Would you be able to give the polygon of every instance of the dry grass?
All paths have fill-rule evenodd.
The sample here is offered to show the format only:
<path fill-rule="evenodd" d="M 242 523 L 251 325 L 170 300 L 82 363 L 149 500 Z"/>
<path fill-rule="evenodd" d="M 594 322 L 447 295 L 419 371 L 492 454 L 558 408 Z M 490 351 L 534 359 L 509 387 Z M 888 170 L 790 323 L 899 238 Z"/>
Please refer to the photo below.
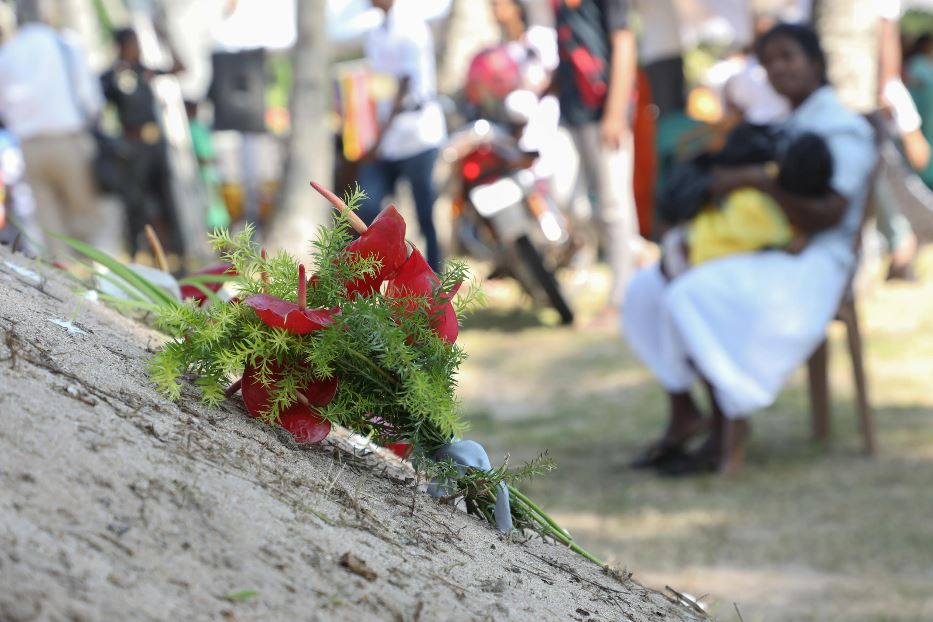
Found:
<path fill-rule="evenodd" d="M 738 602 L 744 621 L 773 620 L 933 620 L 933 390 L 933 252 L 926 252 L 919 266 L 927 284 L 891 286 L 875 279 L 860 300 L 872 399 L 878 424 L 881 454 L 871 461 L 860 454 L 847 356 L 838 326 L 833 328 L 831 375 L 834 411 L 834 438 L 830 447 L 815 446 L 809 439 L 809 413 L 804 373 L 797 374 L 774 406 L 754 418 L 748 468 L 739 479 L 727 482 L 716 477 L 670 480 L 629 470 L 624 466 L 641 445 L 658 433 L 665 412 L 662 392 L 621 341 L 608 332 L 562 329 L 522 308 L 511 291 L 495 293 L 490 308 L 472 320 L 462 339 L 471 356 L 463 371 L 463 398 L 477 439 L 484 441 L 494 457 L 528 458 L 547 447 L 561 469 L 533 486 L 531 492 L 592 550 L 634 570 L 636 578 L 659 590 L 669 585 L 704 599 L 718 620 L 739 620 L 732 603 Z"/>

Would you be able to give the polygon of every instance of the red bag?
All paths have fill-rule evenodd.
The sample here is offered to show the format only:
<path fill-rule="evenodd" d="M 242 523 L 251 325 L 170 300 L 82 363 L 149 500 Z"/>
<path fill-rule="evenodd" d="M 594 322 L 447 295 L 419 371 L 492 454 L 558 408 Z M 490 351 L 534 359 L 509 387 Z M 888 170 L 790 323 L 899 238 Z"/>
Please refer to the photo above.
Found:
<path fill-rule="evenodd" d="M 581 7 L 579 2 L 554 0 L 553 6 L 559 23 L 558 32 L 558 43 L 562 62 L 569 66 L 572 77 L 581 102 L 586 107 L 592 109 L 602 109 L 608 94 L 609 67 L 608 62 L 610 51 L 608 39 L 600 37 L 592 22 L 594 8 L 590 6 Z"/>
<path fill-rule="evenodd" d="M 591 108 L 599 108 L 603 106 L 608 92 L 608 85 L 603 77 L 605 73 L 605 64 L 601 59 L 594 57 L 585 47 L 577 47 L 570 52 L 569 57 L 573 70 L 574 79 L 584 105 Z"/>

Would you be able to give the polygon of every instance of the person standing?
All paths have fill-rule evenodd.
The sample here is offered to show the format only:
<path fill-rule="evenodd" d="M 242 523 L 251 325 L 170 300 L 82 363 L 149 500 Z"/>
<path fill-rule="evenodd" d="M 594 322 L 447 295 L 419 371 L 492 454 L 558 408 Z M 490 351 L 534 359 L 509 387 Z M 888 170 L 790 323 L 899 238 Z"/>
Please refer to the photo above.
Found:
<path fill-rule="evenodd" d="M 136 33 L 130 29 L 120 29 L 114 35 L 117 51 L 117 59 L 113 67 L 100 78 L 106 99 L 115 106 L 127 145 L 123 186 L 120 192 L 126 208 L 129 227 L 129 249 L 132 256 L 138 250 L 140 237 L 146 224 L 152 223 L 163 239 L 168 240 L 170 249 L 179 255 L 183 254 L 181 231 L 178 226 L 172 194 L 167 145 L 158 118 L 156 98 L 151 87 L 151 81 L 156 75 L 179 72 L 184 69 L 178 62 L 168 71 L 154 70 L 142 65 L 139 42 Z"/>
<path fill-rule="evenodd" d="M 520 80 L 519 88 L 505 96 L 502 102 L 509 122 L 522 126 L 517 135 L 519 148 L 526 152 L 539 154 L 532 167 L 539 181 L 551 182 L 564 162 L 565 143 L 558 136 L 560 119 L 559 103 L 555 95 L 548 93 L 558 62 L 556 34 L 553 28 L 529 24 L 527 8 L 522 0 L 492 0 L 490 4 L 494 18 L 501 32 L 502 42 L 497 49 L 504 50 L 517 66 Z"/>
<path fill-rule="evenodd" d="M 393 193 L 400 178 L 405 178 L 411 185 L 420 229 L 426 241 L 427 261 L 436 272 L 441 269 L 441 256 L 434 222 L 433 209 L 436 196 L 432 176 L 440 145 L 446 138 L 446 127 L 442 109 L 436 97 L 436 71 L 433 35 L 417 8 L 409 4 L 398 4 L 393 0 L 372 0 L 372 5 L 384 13 L 383 22 L 368 33 L 365 46 L 366 58 L 374 72 L 392 76 L 397 80 L 398 90 L 393 102 L 379 109 L 379 134 L 375 144 L 364 158 L 359 175 L 359 182 L 367 197 L 360 209 L 360 217 L 370 223 L 378 213 L 385 197 Z"/>
<path fill-rule="evenodd" d="M 919 37 L 914 43 L 905 63 L 905 70 L 909 92 L 916 106 L 921 123 L 921 131 L 928 144 L 933 143 L 933 35 L 927 33 Z M 923 180 L 928 187 L 933 188 L 933 158 L 928 157 L 925 163 L 918 158 L 914 164 Z"/>
<path fill-rule="evenodd" d="M 554 0 L 559 54 L 557 77 L 562 120 L 569 127 L 581 159 L 581 169 L 588 191 L 596 198 L 594 212 L 612 273 L 612 281 L 608 308 L 602 315 L 614 316 L 622 302 L 625 286 L 634 271 L 636 253 L 643 241 L 639 235 L 632 188 L 632 146 L 630 110 L 636 74 L 635 36 L 628 26 L 628 0 Z"/>
<path fill-rule="evenodd" d="M 838 87 L 841 100 L 851 109 L 862 114 L 881 112 L 892 120 L 882 147 L 882 178 L 888 177 L 886 169 L 899 166 L 901 160 L 891 140 L 900 140 L 913 167 L 921 169 L 929 159 L 929 146 L 920 130 L 920 121 L 917 112 L 906 93 L 900 77 L 901 54 L 898 23 L 904 7 L 901 0 L 813 0 L 812 20 L 826 51 L 829 77 Z M 886 239 L 891 256 L 889 278 L 913 279 L 913 261 L 917 251 L 917 238 L 894 193 L 885 191 L 875 196 L 879 230 Z"/>
<path fill-rule="evenodd" d="M 23 2 L 19 7 L 20 28 L 15 36 L 0 51 L 0 115 L 8 130 L 20 141 L 25 167 L 26 180 L 34 192 L 38 223 L 46 233 L 63 233 L 114 252 L 117 241 L 108 239 L 109 215 L 97 194 L 92 168 L 95 146 L 88 127 L 102 109 L 102 97 L 97 79 L 88 66 L 85 51 L 77 42 L 41 22 L 37 3 Z M 45 244 L 48 258 L 63 260 L 68 256 L 68 246 L 56 239 L 47 237 Z"/>

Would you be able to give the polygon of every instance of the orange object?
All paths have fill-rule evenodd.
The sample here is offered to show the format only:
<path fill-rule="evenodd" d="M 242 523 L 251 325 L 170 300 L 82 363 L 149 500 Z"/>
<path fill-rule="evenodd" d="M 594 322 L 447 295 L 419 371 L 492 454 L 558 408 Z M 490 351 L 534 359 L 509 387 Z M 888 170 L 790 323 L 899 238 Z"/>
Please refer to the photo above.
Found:
<path fill-rule="evenodd" d="M 464 201 L 463 197 L 458 195 L 453 198 L 451 205 L 452 217 L 456 219 L 460 217 L 463 212 L 464 205 Z"/>
<path fill-rule="evenodd" d="M 633 189 L 641 236 L 650 238 L 653 226 L 655 208 L 654 203 L 658 169 L 656 146 L 656 108 L 653 104 L 650 85 L 646 73 L 640 68 L 637 75 L 636 105 L 632 129 L 634 147 L 633 170 Z"/>
<path fill-rule="evenodd" d="M 364 156 L 375 144 L 378 134 L 376 103 L 370 91 L 371 74 L 367 69 L 359 68 L 345 73 L 339 80 L 341 108 L 341 114 L 343 121 L 343 140 L 344 156 L 348 161 L 355 162 Z"/>

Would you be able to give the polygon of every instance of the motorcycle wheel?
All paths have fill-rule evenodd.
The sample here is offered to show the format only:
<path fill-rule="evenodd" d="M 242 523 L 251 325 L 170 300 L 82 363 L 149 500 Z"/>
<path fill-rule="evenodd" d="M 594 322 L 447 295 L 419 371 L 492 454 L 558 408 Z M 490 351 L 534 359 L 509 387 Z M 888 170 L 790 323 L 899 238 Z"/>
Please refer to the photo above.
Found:
<path fill-rule="evenodd" d="M 519 256 L 524 266 L 542 289 L 551 305 L 560 315 L 561 323 L 565 325 L 573 324 L 574 315 L 562 292 L 553 272 L 547 269 L 539 253 L 528 236 L 523 235 L 514 242 Z"/>

